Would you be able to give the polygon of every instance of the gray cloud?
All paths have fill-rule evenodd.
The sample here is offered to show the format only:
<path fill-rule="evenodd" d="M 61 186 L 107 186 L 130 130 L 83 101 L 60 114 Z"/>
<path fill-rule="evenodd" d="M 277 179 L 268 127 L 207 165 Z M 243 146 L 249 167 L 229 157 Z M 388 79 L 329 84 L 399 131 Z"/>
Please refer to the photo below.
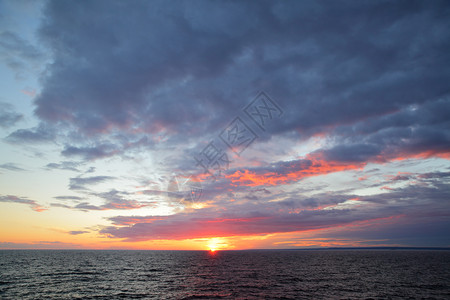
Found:
<path fill-rule="evenodd" d="M 64 200 L 79 201 L 84 199 L 83 197 L 75 196 L 56 196 L 53 198 L 60 200 Z"/>
<path fill-rule="evenodd" d="M 13 132 L 6 137 L 6 141 L 13 143 L 45 143 L 53 141 L 56 137 L 55 128 L 46 125 L 41 123 L 39 126 L 33 128 L 27 129 L 19 129 Z"/>
<path fill-rule="evenodd" d="M 18 167 L 16 164 L 12 163 L 4 163 L 6 164 L 2 164 L 1 163 L 0 168 L 11 171 L 25 171 L 25 169 Z"/>
<path fill-rule="evenodd" d="M 42 92 L 36 99 L 36 113 L 41 119 L 53 124 L 72 124 L 88 137 L 122 131 L 140 138 L 145 134 L 152 135 L 167 131 L 170 142 L 181 143 L 186 139 L 215 133 L 231 120 L 260 89 L 265 89 L 277 99 L 286 112 L 283 119 L 268 128 L 269 132 L 300 139 L 335 128 L 336 147 L 327 152 L 330 158 L 353 161 L 365 160 L 387 152 L 400 155 L 410 148 L 412 153 L 436 146 L 440 152 L 449 150 L 448 135 L 442 126 L 446 121 L 444 110 L 433 113 L 439 105 L 448 107 L 448 101 L 442 98 L 441 103 L 428 104 L 448 94 L 448 51 L 450 35 L 447 29 L 450 22 L 444 17 L 449 8 L 445 1 L 421 2 L 348 2 L 344 3 L 328 2 L 214 2 L 176 3 L 135 1 L 132 5 L 111 1 L 82 4 L 67 1 L 50 1 L 45 10 L 45 16 L 40 35 L 54 54 L 51 71 L 45 79 Z M 76 155 L 88 160 L 119 154 L 124 147 L 98 144 L 94 145 L 67 146 L 62 153 L 67 156 Z M 368 130 L 370 135 L 357 144 L 348 139 L 349 131 Z M 416 104 L 423 115 L 413 114 L 409 122 L 407 108 Z M 360 122 L 367 128 L 343 128 Z M 388 120 L 384 117 L 394 111 L 403 112 Z"/>
<path fill-rule="evenodd" d="M 402 175 L 398 175 L 394 177 L 391 179 L 394 181 L 405 181 L 411 179 L 411 176 Z"/>
<path fill-rule="evenodd" d="M 78 177 L 70 178 L 70 180 L 69 189 L 74 190 L 83 190 L 87 189 L 87 186 L 93 185 L 107 181 L 115 179 L 114 177 L 108 176 L 94 176 L 90 177 L 86 177 L 84 178 Z"/>
<path fill-rule="evenodd" d="M 77 231 L 69 231 L 68 233 L 71 235 L 78 235 L 82 234 L 89 233 L 89 231 L 83 231 L 79 230 Z"/>
<path fill-rule="evenodd" d="M 432 172 L 428 173 L 425 173 L 418 175 L 419 178 L 424 179 L 437 179 L 450 177 L 450 172 Z"/>
<path fill-rule="evenodd" d="M 78 172 L 80 171 L 77 169 L 81 164 L 77 162 L 67 161 L 63 161 L 60 163 L 50 163 L 45 166 L 48 169 L 55 169 L 66 170 Z"/>
<path fill-rule="evenodd" d="M 96 146 L 90 147 L 80 147 L 68 146 L 63 150 L 61 154 L 66 157 L 80 157 L 86 160 L 91 160 L 108 157 L 113 155 L 117 153 L 117 151 L 113 145 L 103 145 Z"/>
<path fill-rule="evenodd" d="M 6 103 L 0 102 L 0 127 L 4 128 L 8 128 L 13 126 L 21 120 L 23 119 L 23 115 L 18 113 L 14 111 L 12 105 Z"/>
<path fill-rule="evenodd" d="M 52 203 L 52 207 L 58 207 L 76 210 L 87 211 L 119 210 L 127 210 L 138 209 L 146 207 L 154 207 L 156 203 L 148 201 L 139 201 L 132 199 L 132 195 L 123 191 L 118 191 L 113 189 L 108 192 L 98 193 L 89 192 L 89 199 L 92 199 L 93 197 L 100 198 L 104 201 L 104 204 L 98 205 L 86 201 L 80 202 L 87 199 L 86 198 L 75 196 L 56 196 L 55 199 L 62 200 L 67 200 L 76 202 L 76 205 L 69 205 L 57 203 Z M 81 190 L 86 189 L 86 185 L 96 184 L 104 181 L 112 179 L 112 177 L 102 176 L 95 176 L 97 177 L 83 178 L 71 178 L 71 189 L 76 189 Z M 87 179 L 85 180 L 74 180 L 72 179 Z"/>
<path fill-rule="evenodd" d="M 6 195 L 4 196 L 0 196 L 0 202 L 18 203 L 23 204 L 29 205 L 34 211 L 41 212 L 45 210 L 47 210 L 41 206 L 34 200 L 29 199 L 25 197 L 20 197 L 12 195 Z"/>
<path fill-rule="evenodd" d="M 66 208 L 68 209 L 73 208 L 71 206 L 59 203 L 51 203 L 50 206 L 53 207 L 62 208 Z"/>
<path fill-rule="evenodd" d="M 367 161 L 394 158 L 423 153 L 430 156 L 437 154 L 444 154 L 450 152 L 450 123 L 446 117 L 450 112 L 450 97 L 430 100 L 423 104 L 409 106 L 392 113 L 379 117 L 366 120 L 350 125 L 338 126 L 333 132 L 340 144 L 324 151 L 326 157 L 332 160 L 349 161 Z"/>

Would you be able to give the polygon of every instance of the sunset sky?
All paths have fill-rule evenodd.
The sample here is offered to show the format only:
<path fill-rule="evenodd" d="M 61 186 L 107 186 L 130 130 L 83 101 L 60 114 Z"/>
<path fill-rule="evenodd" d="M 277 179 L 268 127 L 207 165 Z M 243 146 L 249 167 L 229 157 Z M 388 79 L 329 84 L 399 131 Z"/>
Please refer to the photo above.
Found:
<path fill-rule="evenodd" d="M 450 247 L 450 1 L 6 1 L 0 0 L 0 249 L 224 249 L 393 246 Z"/>

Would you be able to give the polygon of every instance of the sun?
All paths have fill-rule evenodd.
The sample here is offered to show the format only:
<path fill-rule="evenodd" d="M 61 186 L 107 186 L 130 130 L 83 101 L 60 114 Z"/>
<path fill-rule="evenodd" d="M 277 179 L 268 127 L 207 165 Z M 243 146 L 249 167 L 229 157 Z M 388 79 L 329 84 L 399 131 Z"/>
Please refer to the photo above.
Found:
<path fill-rule="evenodd" d="M 208 242 L 207 247 L 211 252 L 216 252 L 214 251 L 225 249 L 228 245 L 223 239 L 217 238 L 210 238 Z"/>

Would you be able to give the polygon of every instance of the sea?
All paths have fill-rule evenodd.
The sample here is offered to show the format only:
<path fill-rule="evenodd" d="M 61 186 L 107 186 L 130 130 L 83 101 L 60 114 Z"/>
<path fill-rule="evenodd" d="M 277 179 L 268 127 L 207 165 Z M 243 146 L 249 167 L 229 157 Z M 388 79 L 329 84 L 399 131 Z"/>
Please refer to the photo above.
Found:
<path fill-rule="evenodd" d="M 450 251 L 426 250 L 257 250 L 235 251 L 141 251 L 119 250 L 0 250 L 0 299 L 450 299 Z"/>

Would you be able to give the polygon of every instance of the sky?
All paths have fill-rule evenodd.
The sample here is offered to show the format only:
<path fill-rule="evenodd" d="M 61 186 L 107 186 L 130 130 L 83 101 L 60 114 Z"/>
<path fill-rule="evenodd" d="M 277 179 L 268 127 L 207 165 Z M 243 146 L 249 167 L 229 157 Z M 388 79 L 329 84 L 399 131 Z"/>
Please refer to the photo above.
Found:
<path fill-rule="evenodd" d="M 450 247 L 450 2 L 446 1 L 70 1 L 0 1 L 0 249 L 176 249 L 181 250 L 399 246 L 424 247 Z"/>

